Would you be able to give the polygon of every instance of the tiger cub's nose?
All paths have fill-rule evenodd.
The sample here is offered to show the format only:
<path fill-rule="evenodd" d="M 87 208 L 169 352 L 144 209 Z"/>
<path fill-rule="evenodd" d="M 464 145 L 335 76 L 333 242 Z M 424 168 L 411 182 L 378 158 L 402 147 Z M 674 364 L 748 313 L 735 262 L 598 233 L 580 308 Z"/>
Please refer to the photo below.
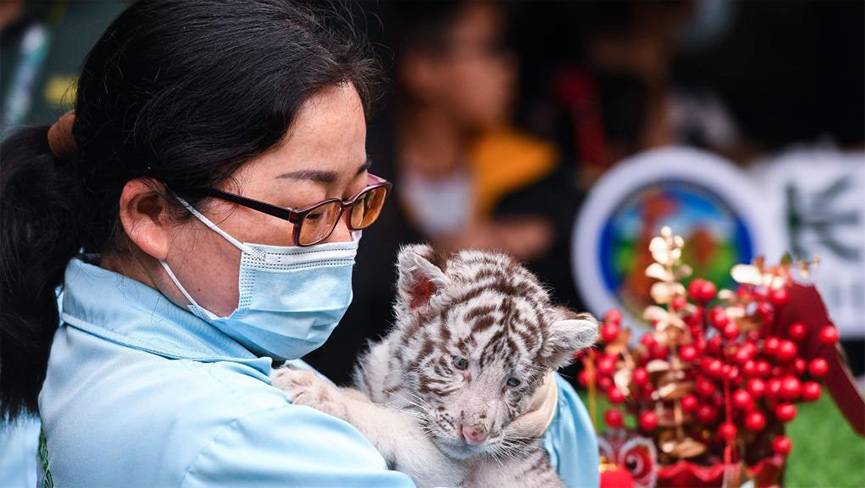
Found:
<path fill-rule="evenodd" d="M 462 425 L 461 432 L 464 439 L 469 445 L 478 445 L 483 443 L 487 438 L 488 434 L 487 429 L 482 426 L 475 425 L 477 426 Z"/>

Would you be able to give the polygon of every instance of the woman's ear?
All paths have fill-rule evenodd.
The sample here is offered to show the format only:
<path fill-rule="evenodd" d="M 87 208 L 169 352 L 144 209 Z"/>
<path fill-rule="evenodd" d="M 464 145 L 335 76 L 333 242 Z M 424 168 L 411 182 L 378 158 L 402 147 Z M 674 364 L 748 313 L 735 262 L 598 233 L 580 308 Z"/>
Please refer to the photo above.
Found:
<path fill-rule="evenodd" d="M 168 255 L 170 244 L 170 226 L 172 222 L 168 203 L 162 193 L 158 191 L 161 184 L 152 179 L 139 178 L 128 181 L 123 187 L 119 201 L 119 219 L 125 233 L 132 242 L 145 253 L 160 261 L 165 260 Z"/>
<path fill-rule="evenodd" d="M 563 308 L 556 308 L 553 313 L 553 321 L 549 327 L 547 341 L 542 350 L 541 355 L 542 360 L 546 366 L 555 369 L 568 365 L 573 359 L 573 354 L 578 351 L 592 346 L 597 339 L 599 326 L 597 321 L 591 314 L 585 313 L 578 314 Z"/>
<path fill-rule="evenodd" d="M 448 284 L 449 280 L 444 272 L 445 263 L 429 245 L 409 245 L 401 248 L 398 258 L 398 289 L 400 304 L 406 311 L 411 312 L 428 305 L 435 294 L 443 287 Z"/>

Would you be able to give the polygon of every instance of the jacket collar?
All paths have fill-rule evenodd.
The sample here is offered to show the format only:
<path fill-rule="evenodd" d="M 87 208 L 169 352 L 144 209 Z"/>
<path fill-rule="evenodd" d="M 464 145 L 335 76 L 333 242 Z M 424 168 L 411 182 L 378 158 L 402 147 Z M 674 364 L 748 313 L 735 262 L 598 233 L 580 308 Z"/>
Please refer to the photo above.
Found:
<path fill-rule="evenodd" d="M 122 345 L 172 359 L 189 359 L 202 362 L 228 361 L 246 364 L 269 377 L 272 364 L 271 358 L 256 356 L 237 342 L 208 323 L 176 305 L 158 291 L 133 279 L 89 263 L 82 256 L 71 260 L 65 271 L 61 319 L 65 324 Z"/>

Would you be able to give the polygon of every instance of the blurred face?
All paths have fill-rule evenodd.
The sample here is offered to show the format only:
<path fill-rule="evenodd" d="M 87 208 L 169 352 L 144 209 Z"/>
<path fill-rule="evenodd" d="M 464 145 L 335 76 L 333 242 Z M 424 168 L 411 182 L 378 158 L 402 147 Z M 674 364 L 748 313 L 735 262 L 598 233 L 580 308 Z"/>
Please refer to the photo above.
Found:
<path fill-rule="evenodd" d="M 502 19 L 500 13 L 492 3 L 474 2 L 466 5 L 446 35 L 445 49 L 441 52 L 412 54 L 404 69 L 404 78 L 410 93 L 418 100 L 429 105 L 434 104 L 449 114 L 455 123 L 469 129 L 483 129 L 506 121 L 513 95 L 515 76 L 515 66 L 510 54 L 505 51 L 502 42 Z"/>
<path fill-rule="evenodd" d="M 347 199 L 361 191 L 367 184 L 367 157 L 365 149 L 365 119 L 361 101 L 353 86 L 346 84 L 324 89 L 304 103 L 291 127 L 280 144 L 241 167 L 220 189 L 281 207 L 302 208 L 328 198 Z M 221 316 L 229 315 L 237 306 L 240 251 L 219 235 L 194 218 L 179 221 L 173 228 L 166 260 L 183 285 L 201 306 Z M 238 205 L 210 198 L 198 205 L 199 210 L 226 232 L 242 242 L 293 247 L 293 223 Z M 166 275 L 157 268 L 151 275 L 160 291 L 182 307 L 187 302 Z M 347 226 L 346 213 L 326 242 L 349 241 L 352 236 Z"/>

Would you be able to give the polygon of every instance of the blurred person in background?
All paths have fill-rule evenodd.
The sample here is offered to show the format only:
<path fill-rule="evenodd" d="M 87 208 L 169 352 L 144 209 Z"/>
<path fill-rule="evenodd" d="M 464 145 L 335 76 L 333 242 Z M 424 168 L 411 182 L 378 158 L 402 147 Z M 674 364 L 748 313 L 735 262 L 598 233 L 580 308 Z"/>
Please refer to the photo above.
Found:
<path fill-rule="evenodd" d="M 396 58 L 391 71 L 396 86 L 387 110 L 370 129 L 369 151 L 385 178 L 395 181 L 394 204 L 384 211 L 379 226 L 366 232 L 355 277 L 355 300 L 331 342 L 306 358 L 333 379 L 347 381 L 354 361 L 368 339 L 381 335 L 391 323 L 390 305 L 395 297 L 393 264 L 400 244 L 425 241 L 446 252 L 465 248 L 500 249 L 526 262 L 552 289 L 558 302 L 578 307 L 569 264 L 570 228 L 578 198 L 572 168 L 559 165 L 558 152 L 553 146 L 515 128 L 511 122 L 517 86 L 517 60 L 508 45 L 508 12 L 501 3 L 476 0 L 451 2 L 400 2 L 383 4 L 385 36 Z"/>
<path fill-rule="evenodd" d="M 520 119 L 534 131 L 557 142 L 564 161 L 577 167 L 581 187 L 587 188 L 612 165 L 642 150 L 674 144 L 686 144 L 725 152 L 738 143 L 738 131 L 723 102 L 704 85 L 682 84 L 674 68 L 676 60 L 688 46 L 711 45 L 722 38 L 728 27 L 732 6 L 726 0 L 645 2 L 626 0 L 622 1 L 540 4 L 518 4 L 519 16 L 523 21 L 517 27 L 520 51 L 525 61 L 521 72 L 525 81 L 521 93 Z"/>
<path fill-rule="evenodd" d="M 128 2 L 117 0 L 88 1 L 84 0 L 50 0 L 42 1 L 4 0 L 0 5 L 0 88 L 0 136 L 5 136 L 12 129 L 23 124 L 45 124 L 53 122 L 62 114 L 71 108 L 74 101 L 77 78 L 85 55 L 114 17 L 120 13 Z"/>

